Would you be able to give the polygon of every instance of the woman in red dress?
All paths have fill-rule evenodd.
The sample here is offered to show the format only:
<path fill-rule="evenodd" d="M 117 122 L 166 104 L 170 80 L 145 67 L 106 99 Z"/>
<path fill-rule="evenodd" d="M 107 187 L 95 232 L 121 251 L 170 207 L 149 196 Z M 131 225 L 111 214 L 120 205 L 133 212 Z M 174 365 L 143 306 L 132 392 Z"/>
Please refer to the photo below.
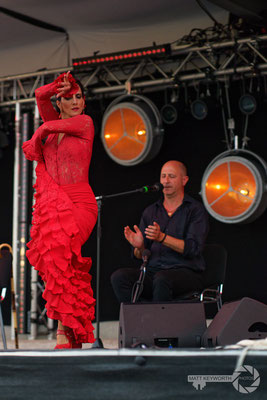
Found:
<path fill-rule="evenodd" d="M 35 200 L 31 233 L 31 240 L 28 244 L 27 256 L 29 261 L 38 271 L 45 284 L 45 290 L 42 297 L 46 300 L 47 316 L 58 321 L 57 340 L 56 349 L 65 348 L 81 348 L 83 343 L 93 343 L 94 339 L 92 321 L 94 317 L 94 307 L 95 303 L 91 286 L 91 276 L 89 272 L 91 265 L 91 258 L 81 256 L 81 247 L 89 237 L 97 220 L 97 204 L 92 190 L 88 182 L 88 175 L 92 152 L 94 130 L 92 119 L 88 116 L 83 114 L 85 103 L 82 85 L 74 80 L 69 72 L 59 76 L 54 82 L 37 89 L 35 93 L 38 107 L 44 123 L 37 129 L 32 138 L 23 144 L 23 149 L 26 159 L 39 161 L 36 168 Z M 53 95 L 57 95 L 57 104 L 60 114 L 54 109 L 50 99 Z"/>

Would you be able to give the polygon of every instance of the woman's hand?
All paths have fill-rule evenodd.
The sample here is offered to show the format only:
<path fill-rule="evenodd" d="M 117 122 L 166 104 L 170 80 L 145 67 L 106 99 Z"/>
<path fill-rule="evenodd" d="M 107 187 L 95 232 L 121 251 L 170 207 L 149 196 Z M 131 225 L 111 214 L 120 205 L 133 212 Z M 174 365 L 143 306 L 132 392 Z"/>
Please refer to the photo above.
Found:
<path fill-rule="evenodd" d="M 155 222 L 153 222 L 153 225 L 149 225 L 145 230 L 145 232 L 146 238 L 151 240 L 158 241 L 158 242 L 161 241 L 164 235 L 161 231 L 160 228 L 159 224 Z"/>
<path fill-rule="evenodd" d="M 72 86 L 71 85 L 70 80 L 69 82 L 69 77 L 70 71 L 68 71 L 64 76 L 64 77 L 63 81 L 58 83 L 57 95 L 56 96 L 57 98 L 62 97 L 64 97 L 70 90 Z"/>
<path fill-rule="evenodd" d="M 143 249 L 144 245 L 144 241 L 142 233 L 136 224 L 134 227 L 135 232 L 130 229 L 127 225 L 124 229 L 124 233 L 125 237 L 132 246 L 138 249 Z"/>

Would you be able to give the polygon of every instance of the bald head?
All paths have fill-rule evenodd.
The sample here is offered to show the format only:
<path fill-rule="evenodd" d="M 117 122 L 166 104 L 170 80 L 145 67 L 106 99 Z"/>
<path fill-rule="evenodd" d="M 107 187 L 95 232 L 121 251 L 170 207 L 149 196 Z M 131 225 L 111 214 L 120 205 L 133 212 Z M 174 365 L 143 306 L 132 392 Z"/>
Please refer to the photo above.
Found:
<path fill-rule="evenodd" d="M 187 171 L 186 167 L 182 162 L 175 160 L 171 160 L 167 162 L 162 166 L 162 170 L 166 168 L 164 167 L 169 167 L 175 169 L 179 175 L 180 173 L 181 175 L 182 176 L 187 176 Z"/>

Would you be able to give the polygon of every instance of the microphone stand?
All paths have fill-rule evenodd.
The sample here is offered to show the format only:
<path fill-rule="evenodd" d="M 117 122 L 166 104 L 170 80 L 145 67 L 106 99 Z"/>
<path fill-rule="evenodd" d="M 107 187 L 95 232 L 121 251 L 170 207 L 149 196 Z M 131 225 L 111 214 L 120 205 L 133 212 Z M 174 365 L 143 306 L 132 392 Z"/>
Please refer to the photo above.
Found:
<path fill-rule="evenodd" d="M 92 346 L 94 348 L 104 348 L 103 343 L 100 337 L 100 328 L 99 307 L 99 299 L 100 277 L 100 247 L 102 231 L 101 230 L 101 212 L 103 196 L 98 196 L 96 198 L 98 209 L 97 230 L 97 257 L 96 278 L 96 339 Z"/>
<path fill-rule="evenodd" d="M 120 192 L 120 193 L 102 196 L 97 196 L 96 199 L 98 207 L 97 233 L 97 253 L 96 276 L 96 339 L 91 348 L 104 348 L 103 343 L 100 337 L 100 310 L 99 306 L 100 290 L 100 266 L 101 244 L 101 238 L 102 234 L 101 225 L 101 215 L 103 200 L 105 199 L 117 197 L 137 193 L 145 193 L 149 191 L 145 185 L 144 187 L 137 189 L 125 192 Z M 161 190 L 160 188 L 155 191 Z"/>
<path fill-rule="evenodd" d="M 135 286 L 134 293 L 132 297 L 132 303 L 136 303 L 138 300 L 143 290 L 143 284 L 145 276 L 146 270 L 146 265 L 148 261 L 148 258 L 144 259 L 143 263 L 140 268 L 140 273 L 138 281 L 136 281 Z"/>

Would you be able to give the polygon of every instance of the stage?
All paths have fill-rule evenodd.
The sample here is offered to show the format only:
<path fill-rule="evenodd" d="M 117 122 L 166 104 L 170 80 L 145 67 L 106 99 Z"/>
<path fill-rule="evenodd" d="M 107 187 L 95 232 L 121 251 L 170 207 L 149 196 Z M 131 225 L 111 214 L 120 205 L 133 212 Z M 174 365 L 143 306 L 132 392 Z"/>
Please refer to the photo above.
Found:
<path fill-rule="evenodd" d="M 237 345 L 211 349 L 181 349 L 117 349 L 117 333 L 118 321 L 112 322 L 101 323 L 100 332 L 105 348 L 101 349 L 86 348 L 81 350 L 65 350 L 57 351 L 51 350 L 55 343 L 55 339 L 49 340 L 45 337 L 30 341 L 25 335 L 20 341 L 20 349 L 15 351 L 13 342 L 8 340 L 8 351 L 0 350 L 0 400 L 25 400 L 69 399 L 132 400 L 145 399 L 162 400 L 215 398 L 222 399 L 241 399 L 247 394 L 250 399 L 262 399 L 267 390 L 267 342 L 263 341 L 251 341 L 247 342 L 252 348 Z"/>
<path fill-rule="evenodd" d="M 0 353 L 0 398 L 4 400 L 36 399 L 40 400 L 55 399 L 99 399 L 103 400 L 122 399 L 132 400 L 141 399 L 156 399 L 163 400 L 185 398 L 200 398 L 237 399 L 249 393 L 249 398 L 256 399 L 263 399 L 267 389 L 266 375 L 267 369 L 267 350 L 249 350 L 242 365 L 253 367 L 242 377 L 233 375 L 243 350 L 228 349 L 208 350 L 203 349 L 195 350 L 182 349 L 178 350 L 134 350 L 124 349 L 118 350 L 96 349 L 87 350 L 55 351 L 33 351 L 13 350 Z"/>

